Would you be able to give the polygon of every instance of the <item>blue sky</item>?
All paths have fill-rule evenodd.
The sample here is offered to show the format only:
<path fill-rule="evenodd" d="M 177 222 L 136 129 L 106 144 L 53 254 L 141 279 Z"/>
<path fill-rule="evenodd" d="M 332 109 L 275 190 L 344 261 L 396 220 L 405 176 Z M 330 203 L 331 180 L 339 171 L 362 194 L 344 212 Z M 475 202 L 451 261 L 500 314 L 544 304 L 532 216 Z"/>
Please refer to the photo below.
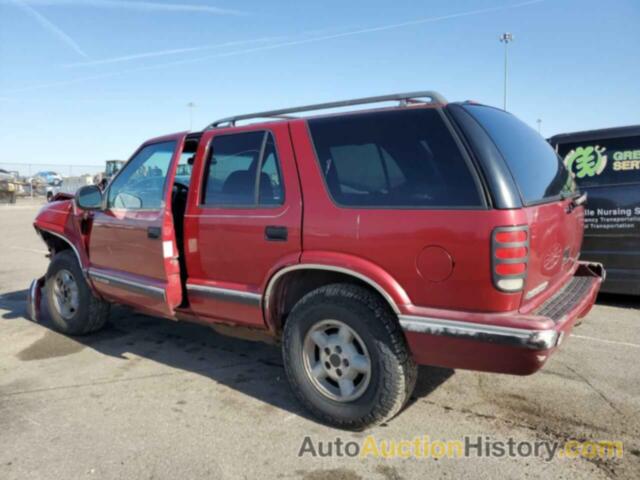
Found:
<path fill-rule="evenodd" d="M 232 114 L 391 92 L 436 89 L 450 100 L 472 100 L 502 106 L 503 47 L 497 36 L 507 30 L 516 36 L 510 47 L 509 109 L 534 127 L 540 117 L 544 134 L 640 123 L 640 1 L 518 0 L 393 0 L 256 1 L 250 0 L 0 0 L 0 163 L 101 164 L 107 158 L 127 158 L 146 138 L 189 128 L 188 102 L 195 101 L 194 126 L 198 130 L 214 119 Z"/>

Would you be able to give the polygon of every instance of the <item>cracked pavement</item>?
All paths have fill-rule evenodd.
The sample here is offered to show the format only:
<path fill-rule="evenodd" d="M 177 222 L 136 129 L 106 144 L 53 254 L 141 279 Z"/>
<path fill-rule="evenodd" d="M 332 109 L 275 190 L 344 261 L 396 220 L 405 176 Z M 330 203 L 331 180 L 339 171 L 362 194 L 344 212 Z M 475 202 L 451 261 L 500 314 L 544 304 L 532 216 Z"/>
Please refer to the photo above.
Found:
<path fill-rule="evenodd" d="M 640 478 L 640 298 L 605 296 L 541 372 L 527 378 L 423 367 L 411 405 L 388 424 L 360 433 L 338 431 L 316 423 L 298 406 L 286 383 L 277 346 L 226 337 L 203 326 L 173 322 L 132 313 L 124 308 L 115 308 L 110 326 L 98 334 L 81 338 L 69 338 L 24 319 L 24 301 L 30 280 L 46 271 L 45 248 L 30 226 L 38 207 L 0 208 L 0 223 L 5 228 L 0 239 L 0 475 L 1 479 L 164 478 L 402 479 L 455 477 L 496 478 Z M 465 435 L 481 435 L 504 441 L 509 435 L 518 440 L 623 440 L 626 447 L 623 460 L 554 459 L 548 462 L 540 458 L 400 459 L 297 457 L 305 435 L 315 440 L 361 440 L 371 433 L 379 440 L 408 439 L 425 435 L 437 440 L 457 439 Z"/>

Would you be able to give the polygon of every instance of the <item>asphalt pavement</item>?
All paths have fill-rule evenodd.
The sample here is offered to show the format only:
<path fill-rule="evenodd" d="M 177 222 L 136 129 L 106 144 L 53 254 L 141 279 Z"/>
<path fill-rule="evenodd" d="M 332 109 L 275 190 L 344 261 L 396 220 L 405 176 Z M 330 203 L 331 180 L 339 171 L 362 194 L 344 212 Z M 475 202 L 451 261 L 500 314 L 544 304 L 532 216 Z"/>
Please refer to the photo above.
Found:
<path fill-rule="evenodd" d="M 27 203 L 0 207 L 0 469 L 1 479 L 214 479 L 263 478 L 320 480 L 444 478 L 640 478 L 640 298 L 602 296 L 590 314 L 540 372 L 528 378 L 426 367 L 421 369 L 418 386 L 410 404 L 391 422 L 362 433 L 344 432 L 318 424 L 303 411 L 287 387 L 278 346 L 227 337 L 203 326 L 143 316 L 120 307 L 113 310 L 111 323 L 102 333 L 73 339 L 52 331 L 48 323 L 36 324 L 24 319 L 26 291 L 32 279 L 47 270 L 46 248 L 30 226 L 39 207 Z M 623 459 L 522 457 L 518 458 L 386 458 L 371 456 L 298 456 L 306 436 L 316 445 L 339 441 L 363 443 L 369 435 L 378 441 L 405 440 L 428 437 L 433 440 L 461 439 L 466 435 L 496 441 L 512 438 L 515 442 L 617 440 L 624 442 Z"/>

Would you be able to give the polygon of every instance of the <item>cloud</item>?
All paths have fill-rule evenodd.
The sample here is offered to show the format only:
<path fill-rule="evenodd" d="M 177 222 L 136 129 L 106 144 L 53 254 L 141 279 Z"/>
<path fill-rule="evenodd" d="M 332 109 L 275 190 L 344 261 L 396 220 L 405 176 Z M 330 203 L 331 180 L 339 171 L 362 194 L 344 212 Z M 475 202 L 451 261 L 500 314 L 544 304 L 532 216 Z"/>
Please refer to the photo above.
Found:
<path fill-rule="evenodd" d="M 55 36 L 81 56 L 88 58 L 88 56 L 78 44 L 70 36 L 28 4 L 23 0 L 10 0 L 10 3 L 19 8 L 42 26 L 46 30 Z"/>
<path fill-rule="evenodd" d="M 103 0 L 23 0 L 21 2 L 34 6 L 56 7 L 65 6 L 69 6 L 91 8 L 130 10 L 152 12 L 184 12 L 203 13 L 219 15 L 244 15 L 247 13 L 236 10 L 221 8 L 204 4 L 164 3 L 148 1 Z M 8 3 L 4 0 L 0 3 Z"/>
<path fill-rule="evenodd" d="M 523 7 L 543 2 L 546 0 L 530 0 L 520 3 L 503 6 L 490 7 L 452 14 L 423 18 L 404 22 L 352 30 L 326 35 L 298 39 L 245 49 L 198 57 L 178 60 L 146 67 L 146 69 L 155 69 L 205 61 L 217 58 L 229 57 L 282 48 L 287 47 L 319 42 L 353 36 L 372 33 L 423 24 L 431 23 L 458 18 L 478 15 Z"/>
<path fill-rule="evenodd" d="M 232 41 L 214 45 L 205 45 L 192 47 L 169 49 L 157 51 L 134 54 L 97 60 L 92 60 L 72 63 L 63 65 L 68 67 L 89 66 L 96 66 L 112 64 L 158 57 L 182 54 L 200 51 L 217 49 L 227 47 L 238 47 L 243 45 L 279 41 L 287 37 L 264 37 L 250 40 L 238 41 Z"/>
<path fill-rule="evenodd" d="M 464 17 L 472 16 L 518 8 L 544 2 L 546 0 L 530 0 L 520 3 L 474 10 L 452 14 L 430 17 L 403 22 L 347 31 L 340 33 L 275 43 L 263 46 L 226 52 L 217 54 L 177 60 L 153 65 L 82 77 L 50 83 L 27 86 L 1 93 L 5 95 L 44 89 L 60 86 L 75 84 L 98 79 L 110 78 L 128 74 L 150 71 L 215 59 L 235 56 L 305 44 L 388 30 Z"/>

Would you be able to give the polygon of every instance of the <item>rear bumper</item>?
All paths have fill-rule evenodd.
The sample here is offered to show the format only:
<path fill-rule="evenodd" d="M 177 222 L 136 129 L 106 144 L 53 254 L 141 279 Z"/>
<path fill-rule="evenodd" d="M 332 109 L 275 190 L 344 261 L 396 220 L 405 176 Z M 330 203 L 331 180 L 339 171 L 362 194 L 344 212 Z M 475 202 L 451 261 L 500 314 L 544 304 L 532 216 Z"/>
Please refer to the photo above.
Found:
<path fill-rule="evenodd" d="M 605 271 L 601 264 L 581 262 L 572 280 L 534 312 L 527 314 L 514 313 L 497 315 L 470 313 L 440 311 L 438 316 L 400 315 L 399 319 L 416 363 L 446 367 L 526 375 L 537 371 L 570 332 L 577 320 L 589 314 L 605 276 Z"/>

